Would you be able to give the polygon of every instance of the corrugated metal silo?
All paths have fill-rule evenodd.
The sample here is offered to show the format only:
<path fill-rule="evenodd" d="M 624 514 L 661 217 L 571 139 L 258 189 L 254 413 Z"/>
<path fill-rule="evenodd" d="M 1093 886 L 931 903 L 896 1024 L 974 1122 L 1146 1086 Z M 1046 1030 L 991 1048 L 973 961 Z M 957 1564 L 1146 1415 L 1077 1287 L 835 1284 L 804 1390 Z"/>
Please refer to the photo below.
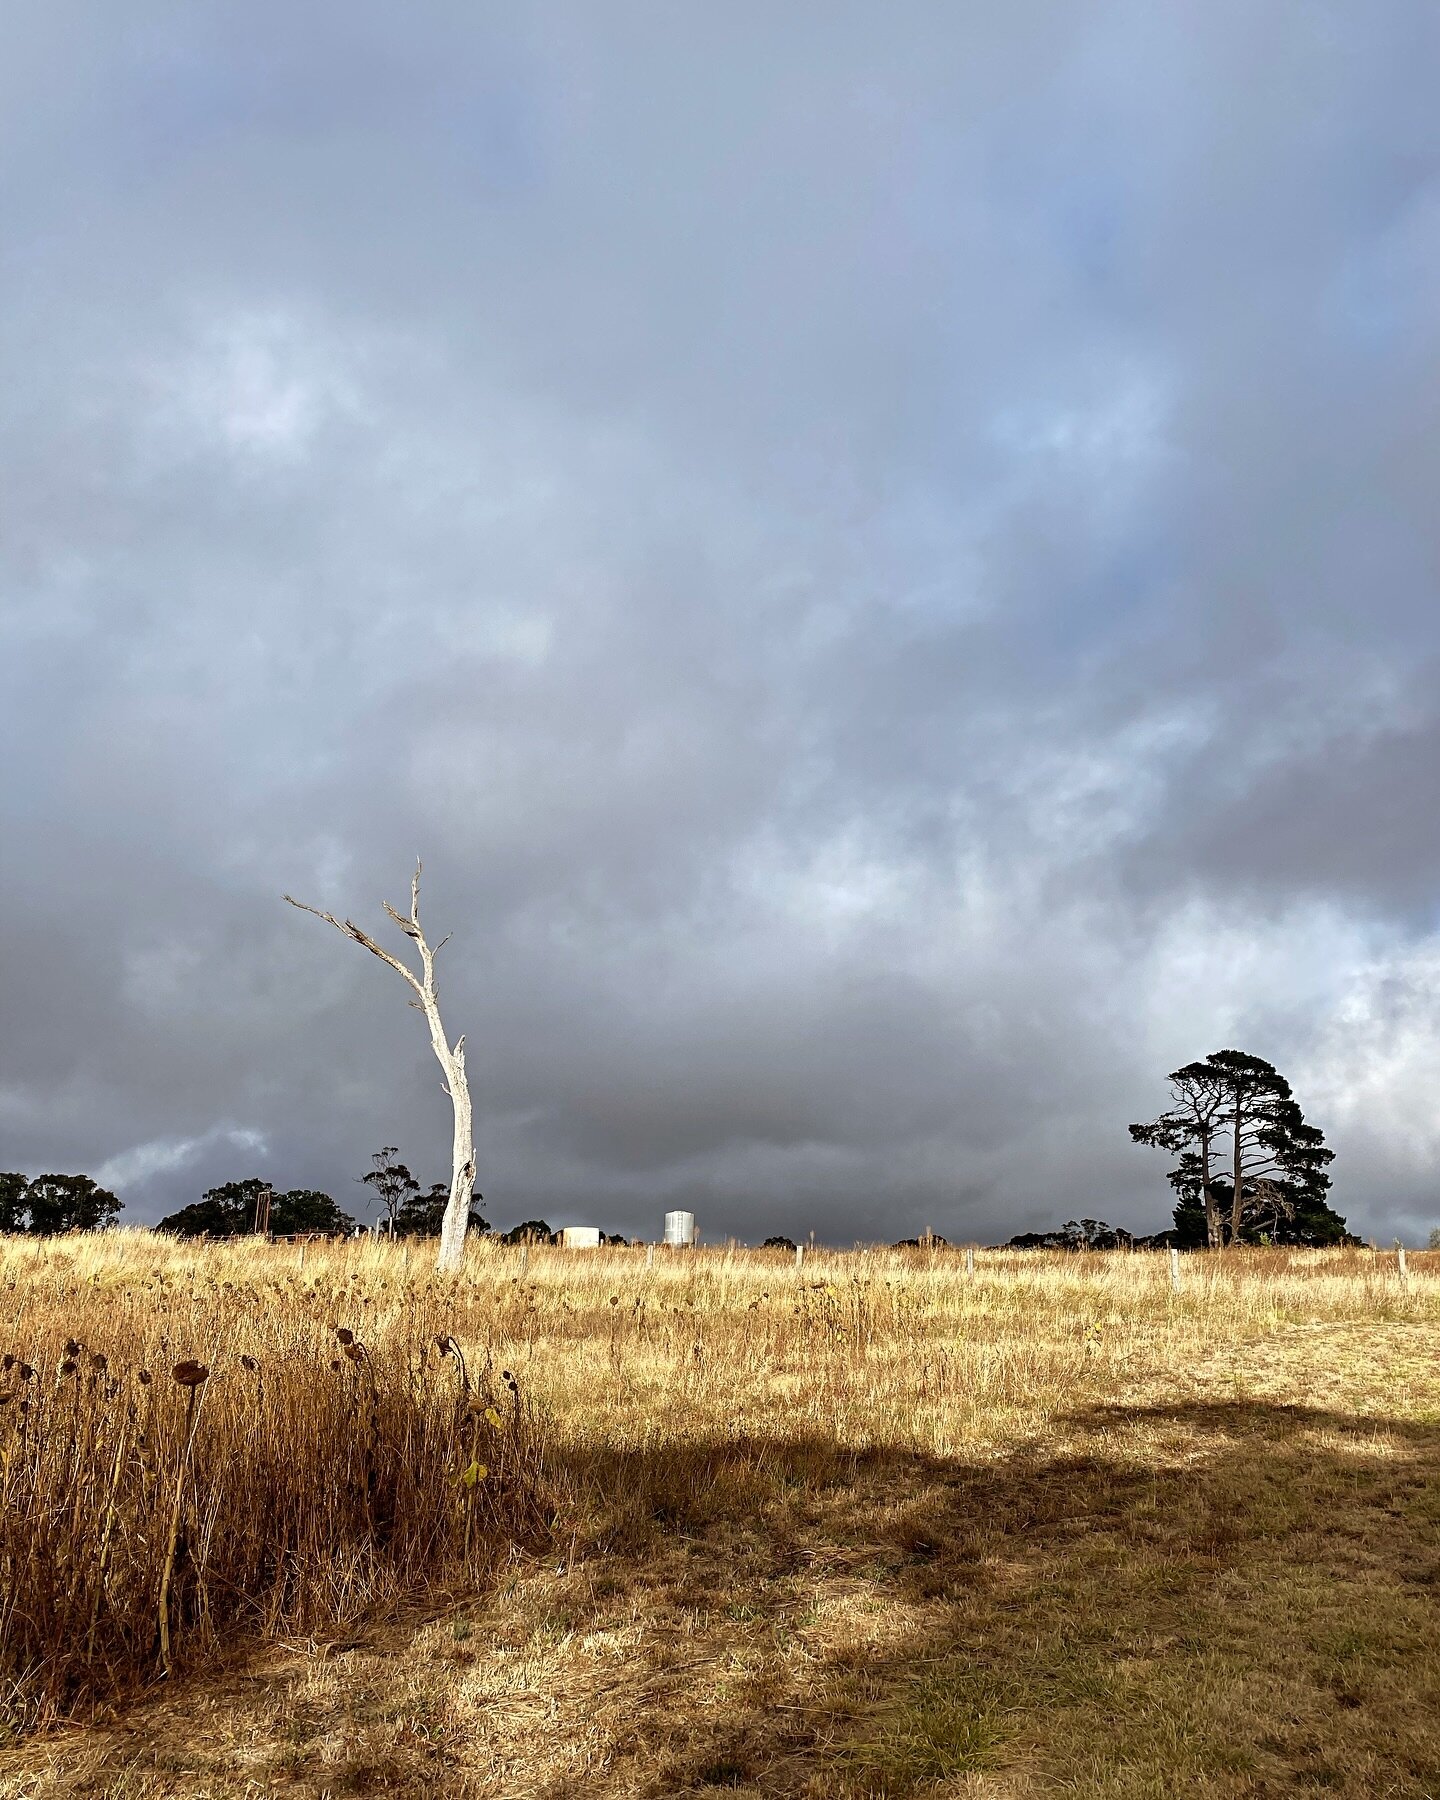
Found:
<path fill-rule="evenodd" d="M 691 1247 L 696 1241 L 696 1220 L 693 1212 L 682 1210 L 672 1210 L 665 1214 L 665 1242 L 667 1246 L 678 1247 Z"/>

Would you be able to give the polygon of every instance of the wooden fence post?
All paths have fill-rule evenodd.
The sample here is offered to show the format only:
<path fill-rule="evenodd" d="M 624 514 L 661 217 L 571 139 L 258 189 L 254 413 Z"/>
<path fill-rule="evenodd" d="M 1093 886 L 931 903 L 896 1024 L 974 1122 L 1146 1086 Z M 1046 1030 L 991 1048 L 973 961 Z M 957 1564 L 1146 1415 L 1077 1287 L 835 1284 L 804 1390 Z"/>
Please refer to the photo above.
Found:
<path fill-rule="evenodd" d="M 1169 1249 L 1169 1282 L 1172 1293 L 1180 1293 L 1180 1270 L 1178 1249 L 1172 1245 Z"/>

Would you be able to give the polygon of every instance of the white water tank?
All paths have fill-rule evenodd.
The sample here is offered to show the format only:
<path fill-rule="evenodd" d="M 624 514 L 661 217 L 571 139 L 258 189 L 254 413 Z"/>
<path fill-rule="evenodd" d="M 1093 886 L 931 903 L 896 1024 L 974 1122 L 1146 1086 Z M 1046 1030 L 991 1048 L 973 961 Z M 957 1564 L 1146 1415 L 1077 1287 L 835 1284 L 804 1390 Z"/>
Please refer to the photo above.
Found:
<path fill-rule="evenodd" d="M 585 1249 L 598 1248 L 600 1244 L 600 1228 L 586 1226 L 563 1227 L 561 1233 L 561 1244 L 564 1249 Z"/>
<path fill-rule="evenodd" d="M 673 1210 L 665 1214 L 665 1242 L 667 1246 L 678 1247 L 692 1247 L 696 1240 L 696 1221 L 693 1212 L 682 1210 Z"/>

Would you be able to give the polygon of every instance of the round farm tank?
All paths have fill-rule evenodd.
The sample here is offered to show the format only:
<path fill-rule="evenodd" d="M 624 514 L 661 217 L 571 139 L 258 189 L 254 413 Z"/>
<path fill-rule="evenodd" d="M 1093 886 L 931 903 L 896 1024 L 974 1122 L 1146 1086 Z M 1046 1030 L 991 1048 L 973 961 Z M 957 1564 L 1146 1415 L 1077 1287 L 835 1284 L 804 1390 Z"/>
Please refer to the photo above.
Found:
<path fill-rule="evenodd" d="M 696 1237 L 696 1221 L 693 1212 L 680 1210 L 666 1212 L 665 1219 L 665 1242 L 667 1246 L 680 1247 L 688 1247 L 694 1244 Z"/>

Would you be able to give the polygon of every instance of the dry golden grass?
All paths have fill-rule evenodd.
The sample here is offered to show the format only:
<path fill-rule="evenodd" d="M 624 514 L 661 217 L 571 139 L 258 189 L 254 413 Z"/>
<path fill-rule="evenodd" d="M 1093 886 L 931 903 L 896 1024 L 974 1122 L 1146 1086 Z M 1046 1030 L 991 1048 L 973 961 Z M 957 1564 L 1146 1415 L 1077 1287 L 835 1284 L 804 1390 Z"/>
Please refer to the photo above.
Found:
<path fill-rule="evenodd" d="M 0 1274 L 13 1322 L 0 1373 L 0 1662 L 12 1722 L 120 1695 L 157 1672 L 172 1676 L 246 1633 L 269 1636 L 329 1621 L 429 1580 L 478 1575 L 498 1549 L 546 1536 L 539 1440 L 513 1374 L 470 1366 L 442 1330 L 446 1312 L 422 1286 L 323 1269 L 318 1284 L 252 1255 L 197 1263 L 135 1233 L 116 1238 L 8 1245 Z"/>
<path fill-rule="evenodd" d="M 529 1252 L 477 1245 L 458 1284 L 434 1284 L 417 1256 L 367 1242 L 331 1248 L 186 1247 L 120 1234 L 0 1248 L 14 1355 L 34 1367 L 49 1419 L 44 1450 L 15 1448 L 17 1398 L 6 1407 L 4 1652 L 17 1724 L 64 1703 L 80 1722 L 25 1737 L 0 1755 L 0 1796 L 447 1793 L 538 1800 L 737 1792 L 753 1795 L 1440 1795 L 1440 1350 L 1440 1258 L 1413 1256 L 1408 1286 L 1389 1257 L 1354 1251 L 1187 1257 L 1174 1295 L 1164 1256 L 980 1253 L 973 1277 L 957 1252 L 813 1254 L 801 1272 L 780 1253 Z M 177 1486 L 183 1498 L 171 1606 L 177 1676 L 156 1691 L 158 1595 Z M 473 1372 L 513 1370 L 524 1404 L 493 1386 L 467 1410 L 453 1360 L 421 1351 L 450 1333 Z M 183 1357 L 207 1364 L 191 1460 L 185 1460 L 185 1394 L 168 1372 Z M 140 1365 L 151 1366 L 152 1437 L 157 1476 L 138 1451 Z M 355 1331 L 367 1357 L 339 1353 L 335 1326 Z M 85 1655 L 98 1593 L 104 1656 Z"/>

